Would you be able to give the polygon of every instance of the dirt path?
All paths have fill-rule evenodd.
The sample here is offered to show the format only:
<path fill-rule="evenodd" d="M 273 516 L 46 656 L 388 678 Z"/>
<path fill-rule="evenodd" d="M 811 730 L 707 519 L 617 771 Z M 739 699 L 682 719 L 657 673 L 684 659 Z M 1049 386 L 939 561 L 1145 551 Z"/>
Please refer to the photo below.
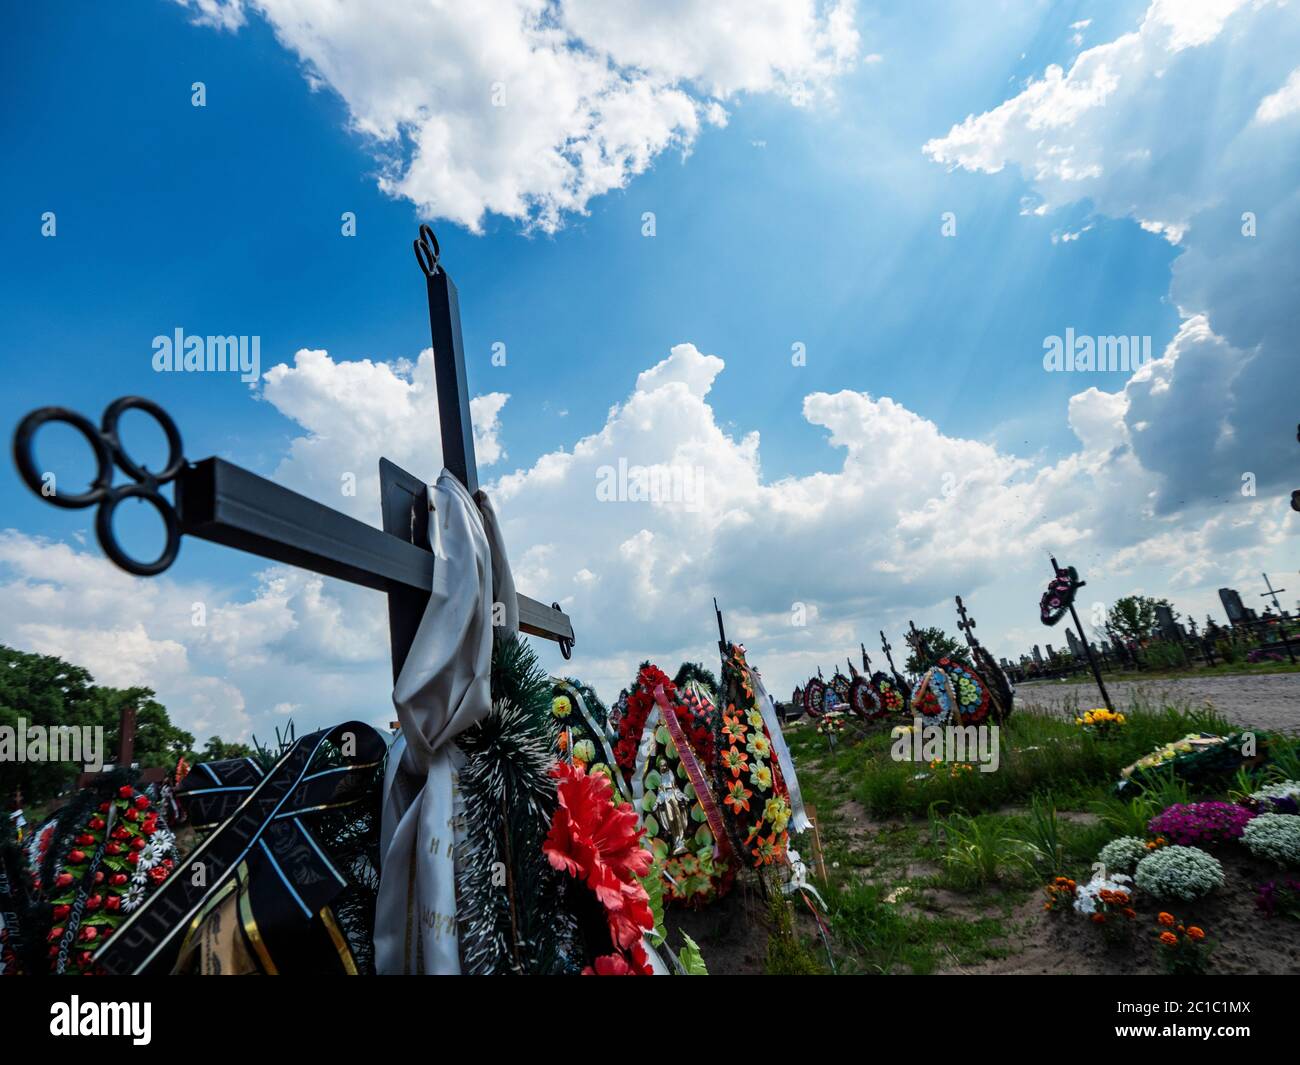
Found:
<path fill-rule="evenodd" d="M 1293 732 L 1300 731 L 1300 673 L 1278 673 L 1253 676 L 1210 676 L 1144 681 L 1106 682 L 1116 708 L 1131 705 L 1136 698 L 1149 704 L 1197 707 L 1209 703 L 1219 712 L 1234 722 L 1263 729 Z M 1017 705 L 1054 711 L 1086 709 L 1102 704 L 1095 686 L 1047 681 L 1033 681 L 1016 686 Z"/>

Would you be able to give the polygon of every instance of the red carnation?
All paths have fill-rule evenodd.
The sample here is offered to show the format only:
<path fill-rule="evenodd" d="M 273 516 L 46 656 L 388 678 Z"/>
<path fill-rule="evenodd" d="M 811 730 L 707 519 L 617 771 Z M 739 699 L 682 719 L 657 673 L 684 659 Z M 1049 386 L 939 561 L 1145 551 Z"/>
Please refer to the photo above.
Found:
<path fill-rule="evenodd" d="M 69 852 L 68 859 L 72 864 L 79 864 L 85 861 L 86 857 L 85 852 L 79 849 L 74 849 Z"/>
<path fill-rule="evenodd" d="M 141 831 L 146 835 L 151 835 L 156 833 L 157 829 L 157 824 L 153 821 L 147 821 L 141 825 Z"/>
<path fill-rule="evenodd" d="M 66 904 L 61 904 L 54 907 L 52 916 L 56 921 L 65 919 L 70 912 L 70 906 Z"/>
<path fill-rule="evenodd" d="M 86 900 L 85 905 L 86 909 L 93 911 L 99 909 L 103 901 L 102 896 L 97 894 L 89 896 Z"/>
<path fill-rule="evenodd" d="M 126 884 L 129 878 L 123 873 L 115 873 L 108 879 L 111 886 L 121 886 Z"/>
<path fill-rule="evenodd" d="M 134 794 L 134 789 L 129 785 L 123 785 L 118 792 L 119 797 L 127 799 L 131 799 Z"/>
<path fill-rule="evenodd" d="M 96 871 L 93 880 L 95 884 L 99 884 L 103 883 L 105 876 L 103 871 Z"/>
<path fill-rule="evenodd" d="M 148 874 L 151 881 L 156 885 L 162 884 L 167 878 L 169 870 L 160 864 L 151 869 Z"/>
<path fill-rule="evenodd" d="M 149 800 L 147 796 L 143 794 L 141 794 L 134 799 L 135 805 L 138 809 L 143 809 L 147 808 L 149 804 Z"/>
<path fill-rule="evenodd" d="M 107 813 L 110 808 L 110 803 L 106 802 L 100 804 L 98 808 L 101 813 Z"/>
<path fill-rule="evenodd" d="M 98 938 L 98 931 L 95 926 L 91 925 L 80 928 L 78 936 L 79 941 L 92 942 Z"/>
<path fill-rule="evenodd" d="M 117 895 L 109 895 L 104 902 L 104 907 L 106 912 L 115 913 L 120 912 L 121 900 L 121 896 Z"/>
<path fill-rule="evenodd" d="M 124 813 L 124 819 L 129 822 L 137 822 L 140 816 L 138 810 L 134 808 L 127 808 Z"/>
<path fill-rule="evenodd" d="M 138 851 L 144 848 L 147 844 L 146 840 L 141 837 L 137 837 L 133 839 L 129 845 L 131 850 Z"/>
<path fill-rule="evenodd" d="M 71 885 L 73 881 L 73 876 L 69 873 L 61 873 L 56 877 L 55 884 L 59 887 L 66 887 Z"/>
<path fill-rule="evenodd" d="M 139 855 L 137 851 L 131 851 L 126 856 L 127 863 L 132 866 L 137 866 L 139 859 Z"/>
<path fill-rule="evenodd" d="M 122 853 L 122 846 L 118 843 L 115 842 L 107 844 L 105 850 L 108 855 L 116 856 Z"/>

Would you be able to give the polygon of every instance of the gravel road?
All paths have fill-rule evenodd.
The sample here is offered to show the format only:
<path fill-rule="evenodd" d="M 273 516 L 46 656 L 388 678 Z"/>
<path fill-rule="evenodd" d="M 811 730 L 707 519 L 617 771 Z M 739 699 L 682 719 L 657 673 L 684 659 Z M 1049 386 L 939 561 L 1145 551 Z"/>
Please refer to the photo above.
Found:
<path fill-rule="evenodd" d="M 1266 730 L 1300 732 L 1300 673 L 1210 676 L 1144 681 L 1108 681 L 1107 686 L 1117 709 L 1131 706 L 1136 699 L 1149 704 L 1195 707 L 1208 703 L 1233 722 Z M 1015 686 L 1017 707 L 1035 707 L 1047 710 L 1086 709 L 1102 705 L 1096 686 L 1048 681 L 1032 681 Z"/>

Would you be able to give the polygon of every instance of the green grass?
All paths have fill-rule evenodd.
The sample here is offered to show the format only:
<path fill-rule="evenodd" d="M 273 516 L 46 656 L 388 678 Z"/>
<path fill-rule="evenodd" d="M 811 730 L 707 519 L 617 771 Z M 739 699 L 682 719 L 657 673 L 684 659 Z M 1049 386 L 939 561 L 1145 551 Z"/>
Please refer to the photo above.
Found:
<path fill-rule="evenodd" d="M 837 942 L 846 953 L 839 967 L 842 972 L 892 973 L 896 972 L 929 973 L 951 960 L 963 965 L 1006 955 L 1006 949 L 994 944 L 1004 931 L 1002 920 L 991 911 L 989 916 L 972 920 L 962 917 L 924 915 L 908 912 L 897 904 L 885 901 L 887 891 L 880 886 L 863 884 L 847 888 L 836 895 L 831 916 L 831 923 Z"/>
<path fill-rule="evenodd" d="M 856 745 L 841 744 L 832 755 L 810 743 L 808 737 L 795 732 L 791 745 L 799 765 L 807 756 L 819 760 L 822 771 L 831 771 L 867 811 L 878 817 L 925 817 L 932 803 L 943 802 L 948 810 L 970 815 L 994 811 L 1009 805 L 1028 805 L 1035 795 L 1054 794 L 1060 808 L 1080 808 L 1119 779 L 1119 771 L 1158 746 L 1194 731 L 1230 731 L 1228 722 L 1210 710 L 1150 709 L 1139 707 L 1127 712 L 1128 724 L 1116 739 L 1099 741 L 1083 735 L 1071 718 L 1038 714 L 1016 714 L 1000 729 L 998 770 L 953 774 L 942 766 L 933 771 L 923 763 L 893 760 L 890 753 L 891 741 L 888 732 L 878 731 Z"/>

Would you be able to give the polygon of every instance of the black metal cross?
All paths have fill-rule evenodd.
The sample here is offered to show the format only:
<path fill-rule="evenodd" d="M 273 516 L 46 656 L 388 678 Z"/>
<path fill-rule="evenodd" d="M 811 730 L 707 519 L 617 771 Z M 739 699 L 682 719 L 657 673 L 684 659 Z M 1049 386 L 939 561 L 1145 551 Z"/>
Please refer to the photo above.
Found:
<path fill-rule="evenodd" d="M 931 657 L 930 651 L 923 635 L 915 626 L 913 621 L 909 619 L 909 631 L 907 639 L 915 651 L 923 672 L 930 664 Z"/>
<path fill-rule="evenodd" d="M 860 648 L 864 670 L 869 678 L 871 674 L 871 668 L 870 659 L 866 651 L 864 643 L 860 642 Z"/>
<path fill-rule="evenodd" d="M 1096 660 L 1091 644 L 1084 630 L 1074 605 L 1074 598 L 1072 594 L 1069 598 L 1069 610 L 1080 639 L 1083 644 L 1087 658 L 1097 683 L 1105 705 L 1108 710 L 1114 711 L 1114 707 L 1104 683 L 1099 665 Z M 1068 568 L 1064 569 L 1060 566 L 1054 556 L 1049 556 L 1056 577 L 1063 577 L 1069 573 Z M 1084 586 L 1087 582 L 1080 580 L 1074 585 L 1076 589 Z M 1048 645 L 1050 655 L 1051 647 Z"/>
<path fill-rule="evenodd" d="M 170 416 L 153 401 L 129 396 L 109 405 L 98 427 L 80 414 L 60 407 L 44 407 L 25 416 L 14 434 L 13 455 L 21 477 L 31 490 L 57 507 L 82 508 L 98 504 L 95 529 L 102 549 L 120 568 L 143 577 L 165 572 L 178 555 L 182 536 L 190 535 L 387 593 L 394 679 L 400 673 L 430 595 L 434 560 L 429 537 L 428 484 L 381 457 L 380 464 L 382 531 L 215 456 L 191 463 L 184 458 L 180 434 Z M 440 249 L 431 229 L 423 224 L 413 247 L 426 280 L 444 466 L 474 494 L 478 486 L 457 289 L 439 261 Z M 63 422 L 78 430 L 91 445 L 97 460 L 96 476 L 87 492 L 72 494 L 50 489 L 48 476 L 36 466 L 33 447 L 35 433 L 47 422 Z M 156 508 L 167 530 L 167 542 L 157 559 L 142 562 L 126 552 L 117 541 L 112 522 L 115 507 L 126 498 L 144 499 Z M 169 455 L 166 467 L 158 474 L 134 462 L 122 446 L 116 427 L 122 414 L 134 408 L 154 416 L 168 438 Z M 520 630 L 557 641 L 568 659 L 575 637 L 569 618 L 558 608 L 518 595 Z M 130 482 L 113 486 L 114 465 L 128 475 Z M 169 502 L 158 489 L 174 481 L 174 502 Z"/>
<path fill-rule="evenodd" d="M 897 675 L 897 671 L 892 659 L 892 646 L 888 641 L 883 630 L 880 630 L 880 636 L 882 648 L 890 668 L 891 674 Z"/>
<path fill-rule="evenodd" d="M 1268 592 L 1261 593 L 1261 597 L 1271 597 L 1274 606 L 1278 612 L 1279 618 L 1279 629 L 1291 663 L 1294 664 L 1296 660 L 1290 642 L 1287 630 L 1288 615 L 1283 609 L 1278 598 L 1278 593 L 1285 592 L 1285 588 L 1274 589 L 1266 573 L 1262 573 Z"/>
<path fill-rule="evenodd" d="M 968 644 L 973 651 L 978 642 L 973 631 L 977 626 L 975 620 L 969 616 L 960 595 L 956 595 L 955 599 L 959 616 L 958 628 L 962 631 Z"/>

